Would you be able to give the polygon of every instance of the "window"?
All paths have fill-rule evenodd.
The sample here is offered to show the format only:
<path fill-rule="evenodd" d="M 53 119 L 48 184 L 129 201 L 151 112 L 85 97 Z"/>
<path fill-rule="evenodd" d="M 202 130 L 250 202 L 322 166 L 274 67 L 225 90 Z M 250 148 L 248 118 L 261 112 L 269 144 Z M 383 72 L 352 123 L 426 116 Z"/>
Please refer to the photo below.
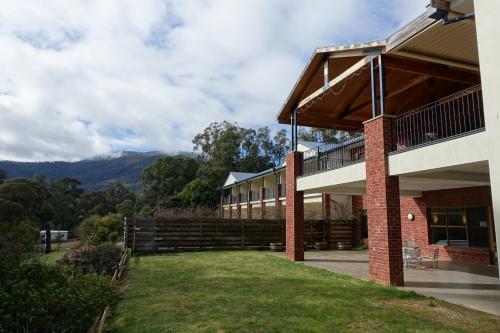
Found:
<path fill-rule="evenodd" d="M 434 208 L 430 209 L 429 228 L 429 233 L 431 244 L 471 247 L 489 247 L 488 234 L 487 209 L 483 207 L 476 207 L 474 208 Z"/>

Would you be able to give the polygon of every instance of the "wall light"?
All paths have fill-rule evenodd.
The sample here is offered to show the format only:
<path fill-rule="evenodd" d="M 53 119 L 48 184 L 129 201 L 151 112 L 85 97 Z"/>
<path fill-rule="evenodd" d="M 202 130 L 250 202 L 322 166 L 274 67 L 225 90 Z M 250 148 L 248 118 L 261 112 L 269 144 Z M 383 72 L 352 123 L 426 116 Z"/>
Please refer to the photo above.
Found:
<path fill-rule="evenodd" d="M 413 213 L 409 213 L 407 216 L 408 220 L 410 221 L 414 221 L 415 219 L 415 215 Z"/>

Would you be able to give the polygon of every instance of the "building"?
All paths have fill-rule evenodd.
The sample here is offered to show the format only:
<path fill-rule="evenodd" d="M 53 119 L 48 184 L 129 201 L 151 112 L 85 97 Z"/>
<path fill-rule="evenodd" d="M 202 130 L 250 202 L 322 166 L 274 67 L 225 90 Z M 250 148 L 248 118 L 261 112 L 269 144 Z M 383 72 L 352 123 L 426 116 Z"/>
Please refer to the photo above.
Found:
<path fill-rule="evenodd" d="M 429 7 L 409 24 L 383 40 L 316 49 L 277 116 L 278 123 L 291 124 L 292 150 L 286 157 L 286 167 L 281 171 L 280 184 L 286 184 L 286 202 L 280 201 L 286 208 L 287 257 L 298 262 L 304 258 L 303 247 L 305 198 L 310 194 L 345 195 L 352 197 L 352 213 L 359 220 L 367 220 L 370 280 L 386 285 L 404 285 L 402 244 L 416 244 L 427 254 L 439 249 L 440 260 L 457 260 L 498 265 L 496 241 L 500 234 L 500 191 L 500 95 L 498 91 L 500 38 L 496 21 L 500 14 L 500 2 L 487 0 L 433 0 Z M 297 126 L 340 129 L 358 133 L 339 144 L 316 147 L 303 152 L 297 139 Z"/>
<path fill-rule="evenodd" d="M 51 241 L 53 242 L 60 241 L 58 242 L 63 242 L 68 240 L 68 236 L 69 232 L 64 230 L 52 230 L 50 231 L 51 235 Z M 43 242 L 47 241 L 46 240 L 46 232 L 45 230 L 41 230 L 40 233 L 40 240 Z"/>
<path fill-rule="evenodd" d="M 258 173 L 231 172 L 222 187 L 221 198 L 221 216 L 228 219 L 285 219 L 286 195 L 286 163 L 284 162 L 280 167 L 268 169 Z M 304 215 L 306 219 L 352 219 L 352 197 L 348 195 L 331 195 L 327 193 L 307 193 L 304 198 Z M 308 152 L 311 162 L 322 144 L 315 142 L 301 141 L 297 142 L 297 151 Z"/>

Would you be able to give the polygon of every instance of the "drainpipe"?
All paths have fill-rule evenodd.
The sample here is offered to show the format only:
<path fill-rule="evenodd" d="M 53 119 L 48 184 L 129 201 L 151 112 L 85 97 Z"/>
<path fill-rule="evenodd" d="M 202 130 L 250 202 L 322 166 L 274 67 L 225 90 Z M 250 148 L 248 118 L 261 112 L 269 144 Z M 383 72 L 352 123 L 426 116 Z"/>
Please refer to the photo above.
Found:
<path fill-rule="evenodd" d="M 456 17 L 450 19 L 449 16 L 449 10 L 443 9 L 438 8 L 435 13 L 428 17 L 439 20 L 442 19 L 443 21 L 443 25 L 447 25 L 459 22 L 464 20 L 471 19 L 475 18 L 475 13 L 473 12 L 469 13 Z"/>

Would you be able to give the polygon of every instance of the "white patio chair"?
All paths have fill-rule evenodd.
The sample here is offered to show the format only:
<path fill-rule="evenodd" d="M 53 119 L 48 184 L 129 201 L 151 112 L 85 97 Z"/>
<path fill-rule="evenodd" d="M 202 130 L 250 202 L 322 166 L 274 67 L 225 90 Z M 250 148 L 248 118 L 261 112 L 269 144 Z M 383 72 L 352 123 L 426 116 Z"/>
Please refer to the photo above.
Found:
<path fill-rule="evenodd" d="M 417 260 L 417 263 L 418 267 L 423 267 L 423 262 L 426 261 L 432 261 L 433 263 L 433 267 L 434 269 L 438 269 L 439 249 L 440 248 L 434 248 L 431 256 L 419 256 Z"/>
<path fill-rule="evenodd" d="M 406 246 L 408 247 L 403 247 L 403 260 L 404 268 L 408 268 L 409 267 L 411 262 L 415 262 L 416 264 L 414 265 L 418 266 L 418 259 L 421 255 L 421 251 L 419 247 L 412 247 Z"/>

